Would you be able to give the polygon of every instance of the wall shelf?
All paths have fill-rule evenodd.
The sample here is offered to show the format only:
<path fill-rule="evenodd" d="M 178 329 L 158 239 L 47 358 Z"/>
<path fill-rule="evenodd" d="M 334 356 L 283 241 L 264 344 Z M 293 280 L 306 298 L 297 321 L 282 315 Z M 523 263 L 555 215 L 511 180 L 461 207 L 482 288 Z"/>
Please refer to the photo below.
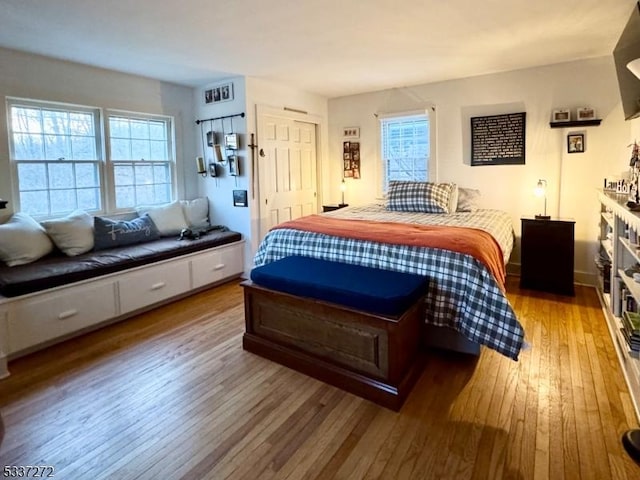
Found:
<path fill-rule="evenodd" d="M 560 122 L 550 122 L 550 127 L 553 128 L 582 127 L 595 126 L 599 126 L 602 120 L 600 119 L 595 119 L 593 120 L 570 121 Z"/>

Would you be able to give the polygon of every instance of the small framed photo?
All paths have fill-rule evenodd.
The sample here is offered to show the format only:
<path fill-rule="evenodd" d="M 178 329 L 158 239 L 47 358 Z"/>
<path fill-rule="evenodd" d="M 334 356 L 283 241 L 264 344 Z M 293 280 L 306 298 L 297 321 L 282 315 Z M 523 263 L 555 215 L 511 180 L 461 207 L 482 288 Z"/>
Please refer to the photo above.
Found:
<path fill-rule="evenodd" d="M 358 127 L 343 127 L 343 137 L 345 138 L 358 139 L 360 136 L 360 128 Z"/>
<path fill-rule="evenodd" d="M 246 190 L 233 190 L 233 205 L 237 207 L 248 207 L 247 192 Z"/>
<path fill-rule="evenodd" d="M 593 120 L 596 118 L 595 110 L 593 108 L 589 107 L 581 107 L 576 109 L 576 120 L 580 121 Z"/>
<path fill-rule="evenodd" d="M 567 137 L 567 143 L 568 153 L 580 153 L 584 152 L 584 134 L 569 134 Z"/>
<path fill-rule="evenodd" d="M 229 174 L 231 176 L 239 176 L 240 174 L 238 161 L 238 157 L 234 155 L 230 155 L 228 158 Z"/>
<path fill-rule="evenodd" d="M 233 83 L 229 82 L 215 87 L 209 88 L 204 90 L 204 104 L 211 104 L 233 100 Z"/>
<path fill-rule="evenodd" d="M 556 109 L 558 110 L 553 110 L 552 115 L 552 121 L 555 122 L 569 122 L 571 119 L 570 111 L 567 109 Z"/>

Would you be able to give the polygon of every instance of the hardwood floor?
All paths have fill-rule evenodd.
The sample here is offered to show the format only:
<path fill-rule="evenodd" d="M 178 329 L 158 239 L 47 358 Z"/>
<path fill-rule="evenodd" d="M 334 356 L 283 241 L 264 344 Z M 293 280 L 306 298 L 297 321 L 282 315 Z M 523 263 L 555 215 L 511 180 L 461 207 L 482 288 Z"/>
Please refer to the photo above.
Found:
<path fill-rule="evenodd" d="M 0 408 L 6 424 L 6 436 L 0 450 L 0 465 L 53 465 L 58 479 L 329 479 L 402 479 L 640 479 L 640 468 L 627 457 L 619 441 L 623 431 L 638 425 L 594 289 L 578 286 L 575 299 L 519 290 L 515 279 L 509 279 L 508 294 L 532 345 L 516 363 L 484 348 L 479 359 L 442 352 L 430 352 L 424 373 L 398 414 L 241 350 L 243 319 L 242 290 L 233 282 L 9 363 L 12 375 L 0 383 Z"/>

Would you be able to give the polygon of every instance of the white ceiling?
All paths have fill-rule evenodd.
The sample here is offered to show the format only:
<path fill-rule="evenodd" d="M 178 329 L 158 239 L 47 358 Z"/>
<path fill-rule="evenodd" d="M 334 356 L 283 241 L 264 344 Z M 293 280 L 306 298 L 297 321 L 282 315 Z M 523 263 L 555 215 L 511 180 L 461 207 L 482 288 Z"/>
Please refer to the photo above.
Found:
<path fill-rule="evenodd" d="M 237 75 L 255 76 L 287 84 L 329 97 L 438 81 L 556 63 L 610 54 L 637 0 L 274 0 L 0 0 L 0 46 L 193 86 L 201 86 L 221 78 Z"/>

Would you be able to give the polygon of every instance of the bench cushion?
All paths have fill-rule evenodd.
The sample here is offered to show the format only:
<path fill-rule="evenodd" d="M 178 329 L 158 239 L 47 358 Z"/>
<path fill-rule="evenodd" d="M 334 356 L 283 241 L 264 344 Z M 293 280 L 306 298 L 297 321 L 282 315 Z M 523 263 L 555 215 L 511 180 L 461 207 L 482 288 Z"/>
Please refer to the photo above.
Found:
<path fill-rule="evenodd" d="M 300 256 L 291 256 L 254 268 L 251 272 L 251 280 L 257 284 L 272 290 L 281 291 L 297 296 L 313 298 L 349 307 L 366 312 L 384 315 L 395 316 L 402 314 L 422 296 L 426 293 L 427 278 L 418 275 L 379 269 Z"/>
<path fill-rule="evenodd" d="M 195 240 L 179 240 L 175 238 L 165 238 L 145 243 L 90 252 L 73 257 L 69 257 L 59 252 L 49 255 L 29 264 L 11 267 L 0 263 L 0 295 L 11 297 L 22 295 L 105 275 L 207 249 L 241 240 L 241 233 L 229 231 L 211 231 Z"/>

